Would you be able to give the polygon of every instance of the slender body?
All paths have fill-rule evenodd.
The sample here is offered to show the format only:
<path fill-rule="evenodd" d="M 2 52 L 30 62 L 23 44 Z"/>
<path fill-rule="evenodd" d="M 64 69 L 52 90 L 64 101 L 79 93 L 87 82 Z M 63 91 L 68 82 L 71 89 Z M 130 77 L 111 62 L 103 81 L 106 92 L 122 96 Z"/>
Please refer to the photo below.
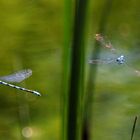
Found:
<path fill-rule="evenodd" d="M 8 82 L 3 82 L 6 81 L 13 82 L 20 82 L 29 77 L 30 75 L 31 77 L 32 71 L 28 69 L 29 70 L 23 70 L 13 74 L 6 76 L 0 77 L 0 80 L 0 84 L 4 85 L 17 89 L 24 91 L 29 92 L 38 96 L 41 96 L 41 94 L 37 91 L 32 90 L 28 89 L 22 87 L 7 83 Z M 3 81 L 1 81 L 1 80 L 5 80 Z"/>

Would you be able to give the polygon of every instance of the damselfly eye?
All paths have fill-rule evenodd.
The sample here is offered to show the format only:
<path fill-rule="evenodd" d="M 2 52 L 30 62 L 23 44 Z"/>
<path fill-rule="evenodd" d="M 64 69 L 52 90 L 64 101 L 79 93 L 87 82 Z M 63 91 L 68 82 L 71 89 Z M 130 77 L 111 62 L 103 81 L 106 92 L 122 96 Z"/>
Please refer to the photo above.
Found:
<path fill-rule="evenodd" d="M 122 55 L 116 59 L 117 63 L 120 64 L 124 64 L 125 63 L 125 59 L 123 55 Z"/>

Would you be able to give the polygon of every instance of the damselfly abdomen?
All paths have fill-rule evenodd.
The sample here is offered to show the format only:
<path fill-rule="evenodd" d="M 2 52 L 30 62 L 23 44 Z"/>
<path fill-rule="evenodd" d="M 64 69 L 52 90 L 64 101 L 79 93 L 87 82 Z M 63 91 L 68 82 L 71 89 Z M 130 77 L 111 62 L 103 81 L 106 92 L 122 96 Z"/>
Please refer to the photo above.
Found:
<path fill-rule="evenodd" d="M 34 94 L 38 96 L 41 96 L 41 94 L 37 91 L 32 90 L 28 89 L 15 85 L 14 85 L 6 82 L 20 82 L 29 77 L 32 75 L 32 70 L 28 69 L 26 70 L 22 70 L 10 75 L 5 76 L 1 77 L 0 78 L 0 84 L 4 85 L 17 89 L 28 92 Z"/>

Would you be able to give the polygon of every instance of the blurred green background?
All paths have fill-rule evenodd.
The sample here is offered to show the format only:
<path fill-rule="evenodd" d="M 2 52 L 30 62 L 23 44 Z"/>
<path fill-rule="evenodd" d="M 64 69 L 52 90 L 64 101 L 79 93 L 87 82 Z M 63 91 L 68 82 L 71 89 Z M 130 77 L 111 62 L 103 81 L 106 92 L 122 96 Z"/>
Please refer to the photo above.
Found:
<path fill-rule="evenodd" d="M 42 94 L 41 98 L 30 94 L 25 92 L 20 91 L 7 87 L 1 85 L 0 96 L 0 108 L 1 112 L 0 119 L 0 139 L 7 140 L 15 140 L 26 139 L 41 140 L 46 139 L 53 140 L 60 139 L 61 130 L 60 119 L 60 102 L 62 74 L 62 57 L 63 35 L 63 2 L 54 0 L 49 1 L 43 0 L 10 0 L 8 1 L 0 0 L 0 65 L 1 65 L 0 74 L 5 75 L 10 74 L 19 70 L 29 68 L 33 70 L 33 74 L 30 78 L 18 85 L 31 89 L 38 90 Z"/>
<path fill-rule="evenodd" d="M 29 68 L 33 70 L 33 75 L 28 79 L 18 85 L 31 89 L 38 90 L 42 95 L 41 97 L 37 97 L 28 93 L 14 89 L 1 85 L 0 92 L 0 139 L 5 140 L 19 140 L 23 139 L 38 140 L 62 140 L 62 134 L 63 102 L 63 76 L 64 71 L 63 70 L 65 64 L 63 60 L 64 45 L 65 39 L 70 39 L 65 37 L 64 33 L 67 27 L 65 19 L 70 13 L 65 13 L 70 11 L 66 9 L 66 5 L 70 2 L 74 5 L 68 5 L 71 9 L 71 19 L 74 18 L 74 8 L 75 2 L 71 2 L 70 0 L 61 1 L 53 0 L 7 0 L 9 1 L 0 0 L 0 63 L 1 67 L 0 71 L 0 75 L 7 75 L 19 70 Z M 140 35 L 139 26 L 140 28 L 140 10 L 139 12 L 140 2 L 137 0 L 97 0 L 99 1 L 92 0 L 89 4 L 88 9 L 86 33 L 87 42 L 85 47 L 86 51 L 85 70 L 85 92 L 88 102 L 86 106 L 87 111 L 85 116 L 88 122 L 89 132 L 89 136 L 91 140 L 126 140 L 130 139 L 134 117 L 140 115 L 140 89 L 139 82 L 140 78 L 133 73 L 133 68 L 140 70 L 139 55 L 140 51 L 139 47 L 140 43 L 139 39 Z M 109 55 L 105 56 L 102 50 L 96 50 L 95 40 L 94 35 L 99 32 L 103 33 L 121 53 L 126 54 L 128 63 L 132 69 L 127 67 L 114 64 L 96 66 L 88 64 L 88 60 L 95 54 L 100 53 L 103 58 Z M 135 135 L 135 140 L 140 138 L 140 122 L 138 118 Z M 71 21 L 71 28 L 73 25 L 72 19 Z M 72 27 L 70 32 L 73 32 Z"/>

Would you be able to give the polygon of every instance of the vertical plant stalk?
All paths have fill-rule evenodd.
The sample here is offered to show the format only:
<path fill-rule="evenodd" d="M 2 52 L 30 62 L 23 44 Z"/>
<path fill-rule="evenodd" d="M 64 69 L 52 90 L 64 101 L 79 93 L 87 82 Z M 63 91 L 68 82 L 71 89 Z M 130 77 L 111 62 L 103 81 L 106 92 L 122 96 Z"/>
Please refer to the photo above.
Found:
<path fill-rule="evenodd" d="M 81 138 L 82 117 L 83 106 L 83 104 L 82 106 L 84 87 L 84 67 L 85 53 L 85 49 L 84 45 L 85 41 L 85 24 L 86 18 L 87 4 L 88 0 L 78 0 L 76 1 L 75 12 L 74 24 L 72 40 L 71 55 L 71 62 L 69 79 L 69 83 L 67 80 L 67 84 L 69 84 L 68 92 L 67 105 L 67 115 L 65 114 L 66 118 L 67 117 L 65 121 L 65 126 L 66 130 L 64 136 L 65 134 L 65 140 L 80 140 Z"/>
<path fill-rule="evenodd" d="M 92 107 L 90 106 L 92 106 L 91 102 L 93 101 L 95 83 L 96 77 L 97 65 L 90 65 L 89 73 L 88 78 L 86 90 L 86 100 L 84 110 L 85 114 L 84 118 L 83 133 L 83 140 L 89 140 L 90 138 L 90 130 L 91 126 L 89 125 L 91 125 L 90 121 L 92 120 L 91 117 L 93 110 L 92 112 Z M 101 17 L 99 23 L 97 31 L 97 33 L 104 33 L 106 29 L 106 27 L 110 13 L 111 13 L 112 3 L 114 1 L 110 0 L 108 0 L 106 1 L 101 13 Z M 92 58 L 90 59 L 94 59 L 98 57 L 100 52 L 100 47 L 97 45 L 99 45 L 97 41 L 96 40 L 94 44 L 95 48 L 93 48 L 92 53 Z M 93 130 L 92 133 L 94 133 Z M 96 20 L 95 18 L 94 20 Z M 93 36 L 94 38 L 94 35 Z"/>
<path fill-rule="evenodd" d="M 64 0 L 64 41 L 63 56 L 63 60 L 62 64 L 64 64 L 63 69 L 63 73 L 64 73 L 63 77 L 63 81 L 62 85 L 63 93 L 62 98 L 63 96 L 62 106 L 63 110 L 62 115 L 63 113 L 62 120 L 62 139 L 65 140 L 67 139 L 67 126 L 68 120 L 67 122 L 68 114 L 68 96 L 69 86 L 70 70 L 70 46 L 72 30 L 71 31 L 72 27 L 72 1 L 70 0 Z"/>
<path fill-rule="evenodd" d="M 82 118 L 81 113 L 82 115 L 82 105 L 81 101 L 83 100 L 84 84 L 84 60 L 85 56 L 84 39 L 85 20 L 86 12 L 86 6 L 87 0 L 79 0 L 76 4 L 76 9 L 74 26 L 74 30 L 72 46 L 72 57 L 70 79 L 69 99 L 68 104 L 68 117 L 67 136 L 67 140 L 80 140 L 81 138 L 81 134 Z"/>
<path fill-rule="evenodd" d="M 135 131 L 136 124 L 137 120 L 137 115 L 134 120 L 133 127 L 132 127 L 131 140 L 133 140 L 133 138 Z"/>

